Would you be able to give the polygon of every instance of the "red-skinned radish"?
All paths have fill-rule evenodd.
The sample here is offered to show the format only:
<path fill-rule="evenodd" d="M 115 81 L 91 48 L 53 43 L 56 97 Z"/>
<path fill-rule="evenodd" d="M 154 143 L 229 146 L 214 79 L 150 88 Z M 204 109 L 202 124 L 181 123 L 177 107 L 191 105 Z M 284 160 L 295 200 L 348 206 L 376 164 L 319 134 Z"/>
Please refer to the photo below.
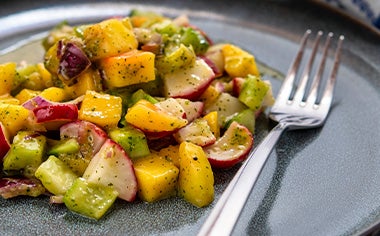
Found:
<path fill-rule="evenodd" d="M 134 200 L 136 196 L 137 192 L 137 182 L 132 162 L 122 147 L 111 139 L 108 139 L 102 146 L 100 150 L 95 155 L 92 159 L 83 175 L 84 178 L 89 182 L 97 184 L 101 184 L 105 186 L 113 186 L 119 194 L 119 198 L 130 202 Z"/>
<path fill-rule="evenodd" d="M 236 122 L 232 122 L 231 124 L 222 137 L 220 138 L 213 144 L 204 148 L 206 154 L 211 165 L 216 168 L 228 168 L 233 166 L 245 160 L 253 145 L 253 137 L 250 131 L 246 127 L 241 125 Z"/>

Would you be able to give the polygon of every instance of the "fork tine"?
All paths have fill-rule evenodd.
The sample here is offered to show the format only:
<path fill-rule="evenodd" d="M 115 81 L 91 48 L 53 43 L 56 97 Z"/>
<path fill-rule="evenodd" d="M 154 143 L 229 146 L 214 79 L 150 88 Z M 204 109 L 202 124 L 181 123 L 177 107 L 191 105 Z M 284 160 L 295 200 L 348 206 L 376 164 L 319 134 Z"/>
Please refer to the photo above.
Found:
<path fill-rule="evenodd" d="M 334 64 L 328 81 L 327 82 L 325 90 L 320 103 L 320 106 L 323 106 L 329 108 L 332 100 L 337 75 L 340 61 L 341 52 L 341 48 L 344 40 L 344 36 L 342 34 L 339 38 L 338 45 L 335 53 Z"/>
<path fill-rule="evenodd" d="M 299 49 L 294 60 L 291 65 L 289 69 L 286 77 L 279 91 L 277 96 L 277 100 L 288 100 L 290 96 L 291 92 L 293 88 L 293 85 L 296 73 L 300 65 L 306 44 L 307 41 L 310 34 L 311 34 L 311 30 L 307 30 L 303 36 Z"/>
<path fill-rule="evenodd" d="M 323 32 L 321 31 L 319 31 L 316 37 L 314 45 L 312 51 L 312 53 L 306 66 L 301 77 L 301 80 L 296 91 L 294 96 L 292 100 L 295 101 L 304 101 L 305 96 L 305 92 L 306 88 L 309 78 L 315 57 L 317 53 L 320 40 L 320 39 L 323 34 Z"/>
<path fill-rule="evenodd" d="M 311 91 L 306 101 L 309 104 L 315 104 L 316 100 L 317 100 L 318 92 L 320 85 L 320 83 L 325 66 L 329 47 L 332 36 L 333 38 L 333 33 L 330 32 L 327 36 L 323 51 L 322 57 L 318 68 L 317 72 L 314 77 L 313 82 L 311 89 Z"/>

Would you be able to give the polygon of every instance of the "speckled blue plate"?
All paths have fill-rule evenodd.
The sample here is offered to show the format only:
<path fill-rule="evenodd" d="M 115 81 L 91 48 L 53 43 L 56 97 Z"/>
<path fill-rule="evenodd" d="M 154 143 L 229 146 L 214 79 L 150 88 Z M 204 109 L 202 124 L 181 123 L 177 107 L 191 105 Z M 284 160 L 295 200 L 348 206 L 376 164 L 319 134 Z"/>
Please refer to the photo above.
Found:
<path fill-rule="evenodd" d="M 37 61 L 43 57 L 38 43 L 23 47 L 26 41 L 32 42 L 53 26 L 63 20 L 68 20 L 71 24 L 92 22 L 116 15 L 126 15 L 134 8 L 153 10 L 172 16 L 188 14 L 194 24 L 200 27 L 216 40 L 231 41 L 253 52 L 259 61 L 279 72 L 266 75 L 273 83 L 276 92 L 281 83 L 281 74 L 285 73 L 297 49 L 300 38 L 306 29 L 332 31 L 346 36 L 333 107 L 325 126 L 314 130 L 291 132 L 284 135 L 267 162 L 235 229 L 234 235 L 347 235 L 360 234 L 375 229 L 380 219 L 380 63 L 380 37 L 362 28 L 351 21 L 331 12 L 320 11 L 317 6 L 303 2 L 281 1 L 235 1 L 233 5 L 230 1 L 207 2 L 196 0 L 187 3 L 180 1 L 149 1 L 145 4 L 130 2 L 106 3 L 99 1 L 83 1 L 79 4 L 69 0 L 63 4 L 58 1 L 3 1 L 0 11 L 0 50 L 2 54 L 0 61 L 27 59 Z M 0 199 L 0 235 L 196 235 L 214 204 L 200 210 L 178 198 L 165 200 L 154 204 L 117 202 L 110 213 L 97 222 L 71 213 L 63 206 L 51 205 L 46 197 L 33 198 L 20 197 L 9 200 Z M 216 172 L 216 201 L 228 183 L 236 169 Z M 264 116 L 258 120 L 258 130 L 255 140 L 258 144 L 270 126 Z M 9 52 L 20 47 L 23 54 Z"/>

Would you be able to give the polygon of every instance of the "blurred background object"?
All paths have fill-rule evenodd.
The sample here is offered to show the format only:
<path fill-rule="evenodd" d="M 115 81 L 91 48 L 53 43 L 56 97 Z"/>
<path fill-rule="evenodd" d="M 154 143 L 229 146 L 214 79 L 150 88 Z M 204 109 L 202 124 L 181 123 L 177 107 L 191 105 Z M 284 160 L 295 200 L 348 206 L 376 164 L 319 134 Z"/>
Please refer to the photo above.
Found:
<path fill-rule="evenodd" d="M 376 30 L 380 31 L 380 0 L 311 0 L 314 2 L 325 6 L 333 9 L 339 12 L 359 21 L 364 24 L 366 24 L 370 27 Z"/>

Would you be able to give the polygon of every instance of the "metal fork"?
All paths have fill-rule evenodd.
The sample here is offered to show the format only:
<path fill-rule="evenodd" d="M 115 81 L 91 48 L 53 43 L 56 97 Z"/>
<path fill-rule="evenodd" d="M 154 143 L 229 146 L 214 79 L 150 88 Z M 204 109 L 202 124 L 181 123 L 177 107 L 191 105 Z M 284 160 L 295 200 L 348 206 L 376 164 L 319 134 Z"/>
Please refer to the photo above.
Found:
<path fill-rule="evenodd" d="M 309 79 L 313 66 L 314 60 L 318 50 L 322 32 L 318 32 L 311 54 L 299 81 L 295 80 L 297 72 L 301 66 L 302 59 L 311 30 L 307 30 L 302 38 L 300 47 L 295 58 L 281 87 L 275 103 L 270 112 L 269 117 L 278 123 L 256 149 L 251 152 L 248 157 L 229 184 L 217 203 L 199 232 L 198 236 L 209 235 L 221 236 L 231 234 L 250 193 L 267 159 L 275 145 L 284 131 L 288 130 L 305 129 L 319 127 L 323 125 L 328 114 L 332 101 L 333 95 L 340 59 L 341 49 L 344 36 L 340 36 L 339 38 L 332 69 L 324 89 L 323 95 L 321 97 L 321 83 L 328 53 L 329 46 L 333 34 L 329 33 L 327 36 L 318 68 L 316 72 L 312 83 L 310 84 Z"/>

